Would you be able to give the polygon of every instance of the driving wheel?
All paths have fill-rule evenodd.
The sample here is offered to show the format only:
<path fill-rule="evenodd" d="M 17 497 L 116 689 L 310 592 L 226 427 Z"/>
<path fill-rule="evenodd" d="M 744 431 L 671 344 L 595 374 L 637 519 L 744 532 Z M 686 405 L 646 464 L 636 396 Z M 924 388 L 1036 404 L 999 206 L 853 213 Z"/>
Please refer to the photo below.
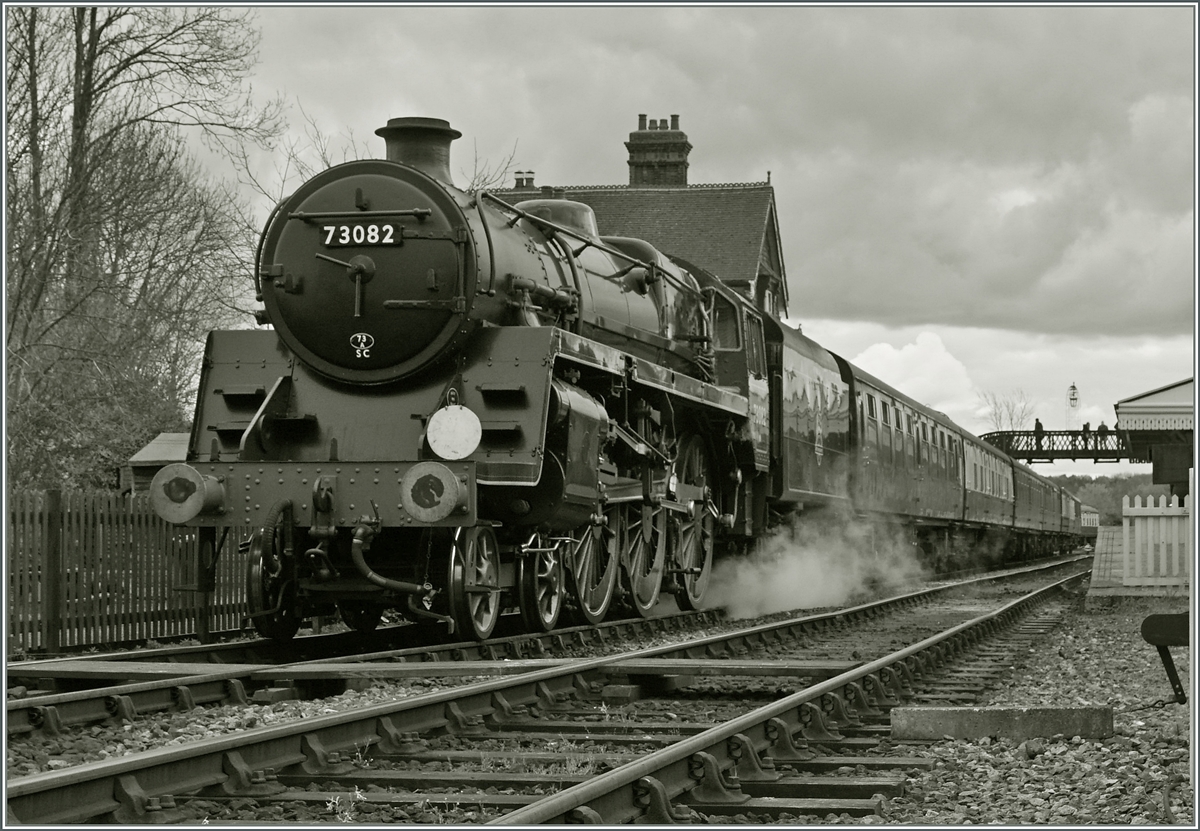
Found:
<path fill-rule="evenodd" d="M 579 623 L 593 625 L 603 621 L 614 599 L 619 568 L 620 554 L 619 538 L 621 515 L 620 506 L 612 506 L 604 511 L 605 523 L 600 525 L 584 525 L 572 532 L 569 574 L 573 599 L 571 614 Z"/>
<path fill-rule="evenodd" d="M 463 529 L 456 537 L 451 553 L 448 593 L 450 615 L 455 623 L 456 635 L 485 641 L 491 634 L 501 613 L 500 570 L 499 550 L 494 531 L 488 526 L 476 526 Z"/>
<path fill-rule="evenodd" d="M 714 518 L 709 508 L 711 480 L 709 458 L 703 439 L 698 434 L 690 434 L 681 442 L 675 465 L 676 487 L 681 501 L 688 505 L 688 514 L 672 514 L 671 521 L 673 557 L 677 560 L 677 567 L 674 571 L 677 604 L 684 610 L 695 610 L 699 608 L 711 578 L 714 548 Z"/>
<path fill-rule="evenodd" d="M 275 518 L 254 532 L 250 541 L 247 564 L 247 600 L 252 624 L 261 637 L 282 641 L 291 639 L 299 629 L 301 620 L 297 606 L 295 560 L 291 553 L 291 504 L 275 512 Z"/>
<path fill-rule="evenodd" d="M 565 539 L 534 532 L 521 549 L 518 559 L 518 575 L 519 609 L 526 631 L 537 633 L 550 632 L 557 624 L 566 595 L 565 570 L 563 557 L 567 549 Z"/>
<path fill-rule="evenodd" d="M 641 504 L 626 503 L 622 506 L 623 572 L 627 603 L 637 615 L 648 618 L 656 605 L 660 595 L 665 563 L 665 519 L 662 507 L 645 503 Z"/>

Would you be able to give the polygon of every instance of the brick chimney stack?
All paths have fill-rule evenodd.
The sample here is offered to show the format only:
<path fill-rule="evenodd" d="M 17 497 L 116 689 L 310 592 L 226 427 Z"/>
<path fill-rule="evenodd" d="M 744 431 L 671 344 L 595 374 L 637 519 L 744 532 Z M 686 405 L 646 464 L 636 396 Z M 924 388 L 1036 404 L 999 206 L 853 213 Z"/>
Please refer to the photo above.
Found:
<path fill-rule="evenodd" d="M 651 119 L 647 125 L 647 115 L 639 114 L 637 131 L 631 133 L 626 144 L 629 155 L 630 187 L 687 187 L 688 154 L 692 148 L 685 135 L 679 128 L 679 115 L 670 115 L 670 127 L 666 119 Z"/>

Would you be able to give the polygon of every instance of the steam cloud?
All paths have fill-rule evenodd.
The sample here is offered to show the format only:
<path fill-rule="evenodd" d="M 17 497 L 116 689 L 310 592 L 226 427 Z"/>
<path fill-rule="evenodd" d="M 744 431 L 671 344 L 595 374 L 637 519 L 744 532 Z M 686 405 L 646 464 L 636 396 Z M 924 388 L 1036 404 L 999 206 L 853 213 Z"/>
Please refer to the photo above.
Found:
<path fill-rule="evenodd" d="M 789 610 L 835 606 L 875 592 L 894 589 L 919 578 L 926 572 L 918 560 L 918 549 L 897 535 L 872 534 L 871 528 L 848 518 L 807 514 L 793 517 L 790 523 L 767 537 L 747 556 L 721 560 L 716 564 L 705 605 L 724 608 L 732 619 L 750 618 Z"/>

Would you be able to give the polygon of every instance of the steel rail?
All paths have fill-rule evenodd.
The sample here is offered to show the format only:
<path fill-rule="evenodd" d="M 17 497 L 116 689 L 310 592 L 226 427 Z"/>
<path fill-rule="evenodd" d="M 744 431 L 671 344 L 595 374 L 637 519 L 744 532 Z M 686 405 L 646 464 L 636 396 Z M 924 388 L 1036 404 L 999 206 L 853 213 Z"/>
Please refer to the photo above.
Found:
<path fill-rule="evenodd" d="M 61 727 L 95 722 L 115 715 L 131 719 L 136 714 L 229 700 L 243 704 L 246 698 L 243 683 L 251 678 L 244 668 L 220 669 L 217 662 L 211 672 L 63 693 L 39 695 L 5 701 L 8 733 L 25 733 L 44 728 L 56 733 Z M 544 633 L 503 637 L 480 643 L 468 642 L 419 646 L 284 662 L 277 667 L 417 658 L 432 661 L 434 654 L 448 654 L 457 661 L 475 656 L 489 659 L 525 657 L 528 645 L 533 652 L 544 651 L 547 643 L 564 650 L 571 639 L 581 646 L 605 642 L 610 634 L 625 636 L 630 630 L 671 628 L 692 617 L 711 623 L 712 610 L 643 620 L 610 621 L 594 627 L 580 626 Z M 176 658 L 255 649 L 270 643 L 258 638 L 246 644 L 201 645 L 154 650 L 87 655 L 64 658 L 20 662 L 7 666 L 8 677 L 21 677 L 20 668 L 95 661 L 153 660 L 158 654 Z M 879 603 L 898 603 L 942 588 L 936 587 L 840 610 L 747 629 L 730 638 L 749 640 L 779 629 L 817 627 L 841 618 L 882 608 Z M 1034 565 L 980 576 L 956 583 L 965 586 L 1058 567 L 1082 558 Z M 693 657 L 728 636 L 718 635 L 679 646 L 680 653 Z M 344 640 L 347 633 L 310 636 L 300 640 Z M 295 645 L 321 648 L 321 643 L 299 644 Z M 261 663 L 251 660 L 237 663 Z"/>
<path fill-rule="evenodd" d="M 240 666 L 220 669 L 222 662 L 212 662 L 212 673 L 183 673 L 175 677 L 69 692 L 44 694 L 5 701 L 8 734 L 47 729 L 54 733 L 67 726 L 89 723 L 116 716 L 132 719 L 137 714 L 224 701 L 246 703 L 244 682 L 253 680 L 253 673 L 243 665 L 263 662 L 245 659 Z M 693 623 L 715 623 L 716 613 L 710 610 L 639 620 L 612 621 L 595 626 L 578 626 L 546 633 L 502 637 L 484 642 L 454 642 L 281 662 L 276 669 L 315 663 L 325 664 L 400 659 L 436 660 L 435 655 L 448 654 L 453 660 L 519 658 L 530 652 L 544 651 L 548 643 L 564 649 L 570 639 L 581 645 L 603 640 L 612 632 L 617 637 L 630 635 L 630 630 L 662 633 Z M 168 648 L 162 651 L 127 652 L 22 662 L 7 666 L 8 677 L 21 677 L 21 669 L 97 661 L 112 661 L 116 667 L 125 661 L 146 661 L 160 655 L 176 658 L 184 654 L 204 655 L 239 651 L 238 644 L 227 644 L 222 650 L 202 647 Z M 242 647 L 250 652 L 270 643 L 259 638 Z M 343 639 L 346 633 L 305 637 Z"/>
<path fill-rule="evenodd" d="M 663 813 L 658 818 L 671 818 L 670 804 L 653 804 L 656 792 L 669 800 L 690 791 L 715 770 L 723 772 L 737 763 L 731 740 L 744 735 L 755 752 L 761 752 L 775 744 L 765 728 L 772 719 L 780 719 L 794 736 L 802 729 L 800 707 L 839 692 L 847 685 L 937 648 L 1045 598 L 1060 587 L 1088 573 L 1080 572 L 1015 600 L 995 610 L 836 677 L 818 683 L 792 695 L 646 756 L 489 822 L 494 825 L 564 824 L 598 820 L 606 824 L 619 824 L 643 817 L 651 807 Z M 708 754 L 717 760 L 716 768 L 706 767 L 696 754 Z M 746 741 L 737 745 L 745 754 Z"/>
<path fill-rule="evenodd" d="M 7 782 L 7 816 L 10 822 L 53 824 L 86 822 L 106 815 L 120 822 L 142 821 L 159 796 L 195 793 L 209 787 L 223 793 L 251 796 L 266 792 L 262 772 L 298 766 L 307 773 L 333 776 L 348 772 L 352 765 L 342 760 L 373 747 L 384 752 L 395 751 L 417 732 L 436 729 L 461 730 L 488 716 L 503 715 L 521 704 L 554 705 L 588 686 L 582 674 L 625 660 L 707 652 L 717 645 L 765 639 L 768 634 L 791 628 L 807 629 L 875 614 L 889 606 L 901 606 L 970 584 L 1019 575 L 1037 568 L 978 578 L 969 582 L 929 588 L 831 613 L 756 626 L 746 630 L 591 659 L 419 695 L 408 699 L 271 727 L 258 728 L 235 735 L 12 779 Z M 862 677 L 872 670 L 860 669 L 810 689 L 824 691 L 839 689 L 851 676 Z M 741 727 L 744 718 L 729 723 Z M 1039 569 L 1061 567 L 1060 562 Z"/>

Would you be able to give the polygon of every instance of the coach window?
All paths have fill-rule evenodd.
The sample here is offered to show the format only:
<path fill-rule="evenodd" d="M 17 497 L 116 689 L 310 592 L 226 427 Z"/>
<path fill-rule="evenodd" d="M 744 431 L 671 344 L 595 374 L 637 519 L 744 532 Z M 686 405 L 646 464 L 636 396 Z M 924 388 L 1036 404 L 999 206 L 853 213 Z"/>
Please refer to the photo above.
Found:
<path fill-rule="evenodd" d="M 881 417 L 882 427 L 881 427 L 883 450 L 882 455 L 883 459 L 890 464 L 893 462 L 893 437 L 891 428 L 890 411 L 890 406 L 888 402 L 881 402 Z"/>
<path fill-rule="evenodd" d="M 868 439 L 871 444 L 878 447 L 880 442 L 877 418 L 877 406 L 875 397 L 869 393 L 867 396 L 867 407 L 868 411 L 867 432 Z"/>
<path fill-rule="evenodd" d="M 748 370 L 751 375 L 757 378 L 765 378 L 766 372 L 765 349 L 763 331 L 761 319 L 746 310 L 745 315 L 747 346 L 746 350 Z"/>
<path fill-rule="evenodd" d="M 906 422 L 907 441 L 909 448 L 910 465 L 915 469 L 919 466 L 919 447 L 916 438 L 916 430 L 914 417 L 910 415 Z"/>

